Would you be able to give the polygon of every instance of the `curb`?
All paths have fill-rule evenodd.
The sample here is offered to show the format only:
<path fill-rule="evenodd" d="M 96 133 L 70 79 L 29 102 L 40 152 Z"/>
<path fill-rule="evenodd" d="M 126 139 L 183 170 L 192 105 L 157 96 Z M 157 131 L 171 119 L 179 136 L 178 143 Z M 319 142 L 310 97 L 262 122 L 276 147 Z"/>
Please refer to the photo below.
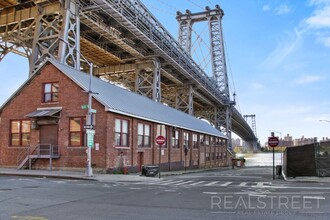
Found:
<path fill-rule="evenodd" d="M 27 173 L 10 173 L 4 172 L 6 173 L 0 172 L 0 176 L 15 176 L 32 177 L 49 178 L 66 179 L 80 180 L 84 180 L 97 181 L 96 179 L 92 177 L 93 178 L 87 177 L 83 177 L 68 175 L 45 174 Z"/>

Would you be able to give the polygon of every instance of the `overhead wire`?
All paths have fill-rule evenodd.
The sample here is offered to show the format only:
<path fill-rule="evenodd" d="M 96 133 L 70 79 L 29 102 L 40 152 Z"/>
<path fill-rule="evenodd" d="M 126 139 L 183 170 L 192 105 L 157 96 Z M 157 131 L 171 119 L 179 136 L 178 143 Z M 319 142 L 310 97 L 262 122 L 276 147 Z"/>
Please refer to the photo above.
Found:
<path fill-rule="evenodd" d="M 241 111 L 238 98 L 236 91 L 235 80 L 234 82 L 233 72 L 231 67 L 229 52 L 227 48 L 226 41 L 225 42 L 224 32 L 223 35 L 223 39 L 224 49 L 226 53 L 226 58 L 227 62 L 226 63 L 228 64 L 227 67 L 229 70 L 230 75 L 231 77 L 231 81 L 233 88 L 233 94 L 235 94 L 235 98 L 234 96 L 236 102 L 236 106 L 237 106 L 239 112 L 241 112 Z M 227 75 L 228 77 L 228 72 Z"/>
<path fill-rule="evenodd" d="M 199 5 L 191 0 L 186 0 L 189 2 L 199 8 L 203 10 L 205 9 Z"/>

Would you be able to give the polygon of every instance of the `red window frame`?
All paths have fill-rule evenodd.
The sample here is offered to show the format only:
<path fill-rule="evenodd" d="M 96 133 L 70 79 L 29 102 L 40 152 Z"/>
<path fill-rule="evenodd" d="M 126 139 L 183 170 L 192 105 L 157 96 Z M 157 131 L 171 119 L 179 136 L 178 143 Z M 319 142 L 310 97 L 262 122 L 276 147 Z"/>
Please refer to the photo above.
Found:
<path fill-rule="evenodd" d="M 117 147 L 129 147 L 129 121 L 125 119 L 116 118 L 115 120 L 115 132 L 114 145 Z M 127 131 L 124 131 L 124 123 L 128 124 L 127 125 Z M 119 131 L 117 130 L 117 121 L 119 124 Z"/>
<path fill-rule="evenodd" d="M 59 83 L 57 82 L 49 82 L 47 83 L 43 83 L 42 92 L 43 93 L 42 98 L 42 102 L 45 103 L 53 102 L 57 102 L 59 97 L 58 98 Z M 49 85 L 50 85 L 50 91 L 46 91 L 46 86 Z M 49 96 L 51 97 L 48 97 Z"/>
<path fill-rule="evenodd" d="M 22 119 L 24 120 L 10 120 L 10 146 L 18 146 L 29 145 L 30 136 L 31 132 L 31 120 L 26 120 Z M 18 122 L 19 124 L 18 132 L 12 132 L 13 124 L 13 122 Z M 23 123 L 24 122 L 28 122 L 28 127 L 27 125 L 28 131 L 29 132 L 24 132 L 22 127 Z M 18 135 L 18 144 L 13 144 L 13 135 Z M 23 135 L 27 135 L 28 143 L 23 143 Z"/>
<path fill-rule="evenodd" d="M 76 147 L 80 147 L 85 146 L 85 134 L 84 125 L 86 120 L 87 119 L 83 116 L 79 117 L 70 117 L 69 122 L 69 146 Z M 77 131 L 72 131 L 72 126 L 71 121 L 73 120 L 79 120 L 80 122 L 79 130 Z M 76 143 L 72 141 L 73 134 L 78 134 L 79 136 L 79 142 L 77 145 Z"/>
<path fill-rule="evenodd" d="M 148 124 L 138 123 L 138 143 L 138 147 L 143 148 L 147 148 L 151 146 L 150 144 L 150 140 L 151 126 Z M 149 133 L 147 133 L 147 131 L 146 127 L 149 127 Z M 142 131 L 141 133 L 140 128 L 139 126 L 142 126 Z"/>

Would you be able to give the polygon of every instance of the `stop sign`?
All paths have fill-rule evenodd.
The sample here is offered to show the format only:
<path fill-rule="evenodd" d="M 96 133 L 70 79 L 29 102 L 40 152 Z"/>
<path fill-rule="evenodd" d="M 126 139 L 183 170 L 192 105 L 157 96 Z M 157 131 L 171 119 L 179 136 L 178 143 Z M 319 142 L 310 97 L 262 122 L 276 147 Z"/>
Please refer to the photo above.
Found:
<path fill-rule="evenodd" d="M 279 141 L 278 137 L 268 137 L 268 144 L 270 147 L 274 147 L 278 146 L 279 142 Z"/>
<path fill-rule="evenodd" d="M 166 140 L 165 137 L 160 135 L 161 136 L 157 136 L 156 139 L 156 144 L 160 145 L 160 146 L 164 145 Z"/>

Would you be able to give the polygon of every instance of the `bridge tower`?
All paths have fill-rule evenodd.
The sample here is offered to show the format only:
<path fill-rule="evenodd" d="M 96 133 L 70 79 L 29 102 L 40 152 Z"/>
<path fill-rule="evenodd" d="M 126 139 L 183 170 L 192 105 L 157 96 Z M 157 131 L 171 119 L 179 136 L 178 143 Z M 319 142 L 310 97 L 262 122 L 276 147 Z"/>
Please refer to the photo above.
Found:
<path fill-rule="evenodd" d="M 7 7 L 2 11 L 1 18 L 2 31 L 1 31 L 0 54 L 0 62 L 8 52 L 15 52 L 27 57 L 29 61 L 29 75 L 30 77 L 45 59 L 50 57 L 56 59 L 62 63 L 72 66 L 78 70 L 80 67 L 80 29 L 79 10 L 77 5 L 72 0 L 58 1 L 39 0 L 37 1 L 22 1 L 22 4 Z M 23 48 L 26 54 L 18 49 L 18 48 Z"/>
<path fill-rule="evenodd" d="M 179 23 L 179 43 L 190 56 L 191 54 L 192 27 L 194 23 L 206 21 L 208 23 L 210 40 L 212 70 L 213 76 L 212 76 L 217 88 L 220 92 L 224 101 L 224 107 L 214 106 L 214 109 L 197 109 L 194 111 L 195 115 L 205 117 L 227 136 L 228 140 L 228 148 L 232 149 L 231 142 L 231 109 L 234 104 L 235 106 L 235 101 L 231 101 L 230 98 L 225 56 L 222 28 L 222 18 L 224 13 L 220 6 L 216 4 L 215 9 L 211 9 L 207 6 L 204 12 L 192 13 L 187 9 L 185 13 L 177 12 L 177 16 L 176 18 Z"/>
<path fill-rule="evenodd" d="M 244 119 L 248 122 L 248 119 L 251 118 L 251 124 L 253 132 L 255 135 L 255 137 L 257 137 L 256 122 L 256 115 L 254 114 L 250 114 L 252 115 L 243 115 Z M 253 145 L 250 147 L 254 150 L 252 151 L 257 151 L 258 145 L 257 140 L 254 141 L 250 143 Z"/>

